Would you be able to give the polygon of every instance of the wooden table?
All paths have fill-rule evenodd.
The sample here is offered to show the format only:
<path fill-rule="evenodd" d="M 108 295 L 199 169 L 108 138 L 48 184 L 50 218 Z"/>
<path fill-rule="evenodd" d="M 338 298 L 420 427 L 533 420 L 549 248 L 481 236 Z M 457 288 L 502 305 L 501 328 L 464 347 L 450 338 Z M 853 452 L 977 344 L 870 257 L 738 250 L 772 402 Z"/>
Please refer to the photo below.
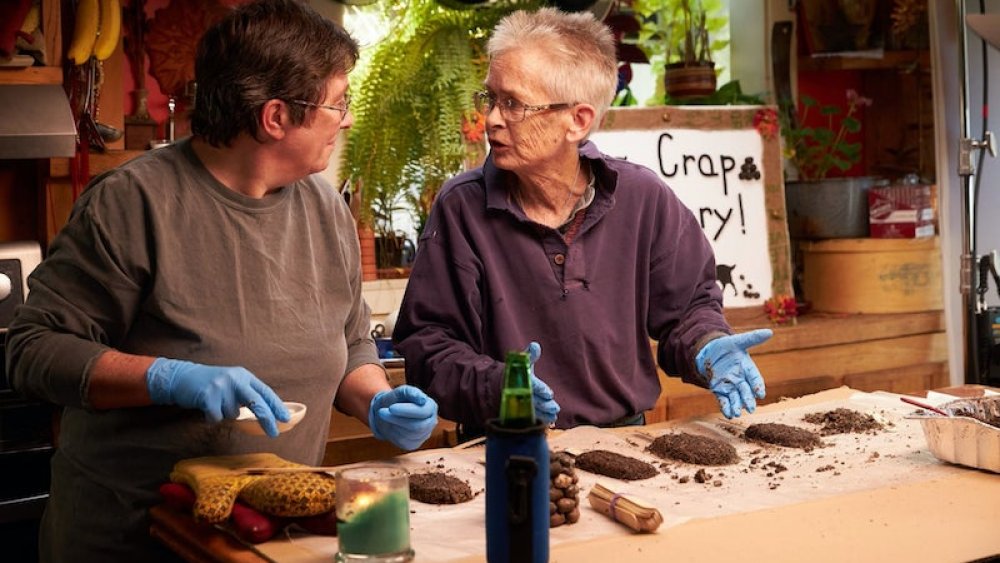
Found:
<path fill-rule="evenodd" d="M 628 535 L 552 545 L 551 562 L 620 561 L 731 561 L 748 559 L 768 561 L 971 561 L 1000 555 L 1000 475 L 965 468 L 925 481 L 882 487 L 761 510 L 713 518 L 697 519 L 647 535 Z M 190 517 L 160 506 L 151 510 L 152 534 L 190 561 L 256 562 L 265 560 L 224 533 L 195 523 Z M 983 386 L 964 386 L 939 390 L 957 396 L 980 396 Z M 483 561 L 483 555 L 467 561 Z"/>

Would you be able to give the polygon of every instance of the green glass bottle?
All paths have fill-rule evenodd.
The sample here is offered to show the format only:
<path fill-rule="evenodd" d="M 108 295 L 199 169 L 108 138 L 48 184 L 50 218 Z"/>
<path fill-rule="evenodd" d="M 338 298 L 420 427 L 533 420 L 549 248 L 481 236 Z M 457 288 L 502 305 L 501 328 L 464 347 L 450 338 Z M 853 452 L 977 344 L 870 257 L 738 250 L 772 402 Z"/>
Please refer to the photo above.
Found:
<path fill-rule="evenodd" d="M 504 377 L 504 383 L 501 397 L 500 418 L 500 424 L 505 427 L 514 428 L 522 428 L 532 426 L 535 422 L 534 415 L 533 396 L 530 378 L 530 360 L 527 352 L 511 351 L 506 354 Z"/>

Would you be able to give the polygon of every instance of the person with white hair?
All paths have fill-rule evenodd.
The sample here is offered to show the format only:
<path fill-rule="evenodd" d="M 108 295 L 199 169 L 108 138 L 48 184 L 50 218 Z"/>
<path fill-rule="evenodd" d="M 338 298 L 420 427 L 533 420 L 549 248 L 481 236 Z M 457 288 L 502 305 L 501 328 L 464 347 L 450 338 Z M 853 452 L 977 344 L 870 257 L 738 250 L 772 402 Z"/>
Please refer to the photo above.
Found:
<path fill-rule="evenodd" d="M 499 411 L 505 352 L 527 347 L 535 360 L 533 386 L 536 417 L 563 429 L 580 425 L 617 426 L 641 423 L 661 392 L 655 364 L 669 373 L 712 390 L 727 418 L 753 409 L 766 392 L 763 378 L 745 350 L 770 338 L 769 329 L 735 335 L 723 316 L 713 252 L 694 216 L 653 171 L 634 163 L 604 155 L 588 138 L 612 103 L 617 81 L 615 45 L 611 31 L 588 12 L 569 13 L 548 8 L 511 13 L 498 24 L 488 44 L 489 70 L 479 99 L 491 151 L 482 167 L 451 178 L 438 194 L 423 232 L 393 335 L 397 350 L 404 356 L 407 380 L 438 401 L 442 416 L 460 423 L 464 437 L 475 436 Z M 659 341 L 655 361 L 649 338 Z"/>

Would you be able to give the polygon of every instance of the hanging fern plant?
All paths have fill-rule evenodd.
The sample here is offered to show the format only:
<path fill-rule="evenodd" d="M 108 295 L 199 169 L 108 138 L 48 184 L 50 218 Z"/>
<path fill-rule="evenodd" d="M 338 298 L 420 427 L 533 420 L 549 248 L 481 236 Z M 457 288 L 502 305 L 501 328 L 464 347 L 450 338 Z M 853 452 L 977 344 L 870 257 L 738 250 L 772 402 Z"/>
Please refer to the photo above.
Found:
<path fill-rule="evenodd" d="M 389 35 L 363 56 L 354 78 L 352 108 L 355 118 L 348 140 L 341 168 L 342 177 L 350 178 L 361 194 L 360 222 L 371 226 L 380 234 L 393 234 L 392 213 L 408 203 L 420 227 L 436 191 L 446 179 L 461 171 L 469 149 L 462 124 L 477 120 L 473 99 L 474 92 L 481 89 L 487 68 L 485 43 L 491 30 L 502 17 L 517 9 L 535 9 L 543 3 L 537 0 L 511 0 L 494 2 L 472 9 L 449 9 L 432 0 L 414 0 L 384 9 L 392 24 Z"/>

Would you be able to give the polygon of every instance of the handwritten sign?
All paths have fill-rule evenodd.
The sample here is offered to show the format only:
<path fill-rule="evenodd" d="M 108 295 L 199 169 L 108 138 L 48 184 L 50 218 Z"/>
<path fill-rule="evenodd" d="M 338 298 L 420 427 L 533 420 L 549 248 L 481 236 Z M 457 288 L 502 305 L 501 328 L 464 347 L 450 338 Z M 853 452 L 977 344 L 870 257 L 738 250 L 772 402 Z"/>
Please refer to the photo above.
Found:
<path fill-rule="evenodd" d="M 792 295 L 789 243 L 785 214 L 779 140 L 776 125 L 772 128 L 769 119 L 777 117 L 773 107 L 726 106 L 712 107 L 617 108 L 610 111 L 602 127 L 590 137 L 603 153 L 644 165 L 656 172 L 694 214 L 715 251 L 718 279 L 726 308 L 753 308 L 760 311 L 762 303 L 774 295 Z"/>

